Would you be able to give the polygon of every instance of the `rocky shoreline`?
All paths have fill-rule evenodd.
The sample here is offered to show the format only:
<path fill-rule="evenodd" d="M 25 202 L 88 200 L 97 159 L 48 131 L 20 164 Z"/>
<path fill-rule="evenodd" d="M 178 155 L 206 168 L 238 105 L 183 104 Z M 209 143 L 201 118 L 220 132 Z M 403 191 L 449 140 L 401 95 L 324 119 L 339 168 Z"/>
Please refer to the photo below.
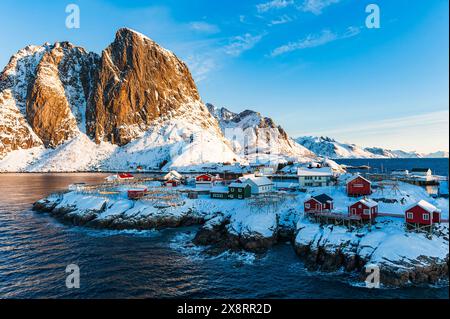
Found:
<path fill-rule="evenodd" d="M 352 230 L 339 226 L 313 224 L 303 220 L 291 210 L 258 216 L 258 214 L 236 216 L 229 213 L 202 211 L 192 206 L 181 207 L 182 211 L 160 210 L 143 213 L 146 206 L 138 201 L 119 200 L 111 203 L 100 197 L 93 199 L 88 197 L 89 208 L 80 207 L 74 199 L 68 200 L 67 192 L 52 195 L 35 203 L 33 209 L 38 212 L 47 213 L 63 223 L 79 226 L 117 230 L 134 229 L 138 230 L 171 228 L 198 225 L 199 229 L 193 240 L 194 245 L 207 247 L 206 252 L 216 254 L 229 250 L 235 251 L 243 250 L 259 254 L 267 252 L 270 248 L 281 242 L 291 242 L 295 252 L 310 271 L 334 272 L 343 270 L 357 275 L 362 283 L 367 276 L 365 267 L 370 264 L 376 264 L 380 270 L 380 282 L 385 287 L 397 287 L 421 285 L 448 284 L 449 257 L 448 252 L 448 226 L 441 227 L 439 236 L 431 240 L 417 234 L 389 233 L 396 225 L 388 220 L 382 228 L 389 230 L 384 233 L 379 226 L 369 230 Z M 424 253 L 406 251 L 404 256 L 392 253 L 390 245 L 400 245 L 404 244 L 420 246 Z M 254 217 L 262 219 L 262 228 L 258 229 L 249 219 Z M 432 246 L 439 246 L 441 250 L 433 251 Z M 446 255 L 445 250 L 443 245 L 447 245 Z"/>

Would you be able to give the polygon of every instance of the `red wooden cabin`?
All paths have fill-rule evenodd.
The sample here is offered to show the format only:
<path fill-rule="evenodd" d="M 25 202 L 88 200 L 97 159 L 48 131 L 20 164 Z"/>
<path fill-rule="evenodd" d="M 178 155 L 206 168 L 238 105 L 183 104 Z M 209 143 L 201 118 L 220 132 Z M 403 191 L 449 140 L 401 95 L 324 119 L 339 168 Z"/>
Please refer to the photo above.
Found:
<path fill-rule="evenodd" d="M 140 199 L 144 197 L 145 193 L 147 192 L 147 188 L 142 188 L 138 189 L 132 189 L 128 190 L 128 198 L 134 200 Z"/>
<path fill-rule="evenodd" d="M 196 182 L 212 182 L 212 181 L 214 178 L 214 176 L 210 174 L 204 174 L 196 176 Z"/>
<path fill-rule="evenodd" d="M 212 186 L 212 185 L 214 181 L 214 176 L 210 174 L 204 174 L 196 176 L 196 185 L 199 186 Z"/>
<path fill-rule="evenodd" d="M 409 207 L 405 212 L 405 219 L 406 223 L 417 226 L 418 225 L 431 225 L 435 223 L 441 223 L 441 211 L 431 204 L 423 200 L 422 200 L 417 203 Z"/>
<path fill-rule="evenodd" d="M 378 203 L 370 199 L 362 199 L 348 207 L 348 212 L 350 217 L 356 215 L 360 216 L 362 220 L 372 220 L 376 218 L 378 214 Z"/>
<path fill-rule="evenodd" d="M 325 194 L 320 194 L 322 195 L 315 196 L 304 202 L 304 209 L 305 213 L 316 213 L 329 212 L 334 209 L 333 199 L 327 195 Z"/>
<path fill-rule="evenodd" d="M 172 180 L 174 179 L 170 180 L 169 180 L 165 182 L 165 185 L 171 187 L 176 187 L 180 185 L 180 182 L 176 180 Z"/>
<path fill-rule="evenodd" d="M 134 176 L 132 174 L 128 173 L 119 173 L 118 175 L 118 179 L 122 180 L 125 179 L 134 179 Z"/>
<path fill-rule="evenodd" d="M 369 195 L 372 193 L 371 186 L 371 182 L 363 177 L 359 175 L 357 175 L 347 181 L 347 183 L 346 187 L 348 196 L 351 196 L 356 197 Z"/>

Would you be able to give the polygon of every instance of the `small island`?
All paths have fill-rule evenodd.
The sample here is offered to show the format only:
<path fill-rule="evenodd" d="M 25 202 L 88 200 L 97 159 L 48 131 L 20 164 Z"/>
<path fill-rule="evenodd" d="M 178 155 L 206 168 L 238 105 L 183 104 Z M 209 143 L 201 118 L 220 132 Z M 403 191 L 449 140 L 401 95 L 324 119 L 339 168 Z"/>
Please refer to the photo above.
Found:
<path fill-rule="evenodd" d="M 423 187 L 396 180 L 371 180 L 358 174 L 343 172 L 338 173 L 331 167 L 298 167 L 299 183 L 294 186 L 278 180 L 276 175 L 264 176 L 262 168 L 255 173 L 227 180 L 218 175 L 205 173 L 188 176 L 172 171 L 159 178 L 137 178 L 130 174 L 121 174 L 110 176 L 105 183 L 97 185 L 71 185 L 67 191 L 53 194 L 34 203 L 34 210 L 47 213 L 63 222 L 79 226 L 120 230 L 131 229 L 162 229 L 198 225 L 199 229 L 193 240 L 194 244 L 208 247 L 207 253 L 218 254 L 226 250 L 242 250 L 262 254 L 278 243 L 290 242 L 295 252 L 311 271 L 344 271 L 354 273 L 362 283 L 367 278 L 366 267 L 370 264 L 380 268 L 380 280 L 383 287 L 398 287 L 412 285 L 433 285 L 448 282 L 449 240 L 448 213 L 448 199 L 431 197 Z M 312 175 L 323 175 L 324 171 L 330 173 L 330 180 L 320 185 L 300 187 L 305 171 Z M 416 211 L 418 215 L 426 220 L 416 220 Z"/>

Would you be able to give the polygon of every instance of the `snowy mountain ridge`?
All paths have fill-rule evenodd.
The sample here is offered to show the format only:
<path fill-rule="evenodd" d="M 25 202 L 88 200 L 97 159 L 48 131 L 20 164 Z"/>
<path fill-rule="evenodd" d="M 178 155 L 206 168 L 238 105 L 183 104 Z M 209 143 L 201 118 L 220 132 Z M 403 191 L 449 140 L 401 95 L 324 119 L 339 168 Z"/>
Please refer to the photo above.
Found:
<path fill-rule="evenodd" d="M 332 138 L 324 136 L 316 137 L 318 136 L 306 136 L 295 139 L 295 140 L 306 148 L 313 152 L 318 156 L 335 159 L 344 158 L 448 158 L 448 152 L 444 152 L 444 151 L 426 154 L 415 152 L 410 152 L 399 150 L 391 150 L 375 147 L 364 147 L 353 144 L 340 142 Z"/>
<path fill-rule="evenodd" d="M 209 111 L 217 120 L 225 137 L 229 140 L 235 153 L 251 162 L 255 162 L 259 161 L 266 162 L 294 161 L 301 162 L 309 161 L 316 158 L 315 154 L 290 138 L 284 129 L 276 124 L 271 118 L 263 117 L 260 113 L 250 110 L 246 110 L 240 113 L 234 113 L 225 108 L 218 108 L 211 104 L 207 104 Z"/>
<path fill-rule="evenodd" d="M 230 143 L 224 137 L 217 121 L 202 102 L 187 66 L 171 52 L 163 48 L 147 37 L 130 29 L 124 28 L 117 31 L 114 41 L 99 56 L 67 42 L 26 47 L 13 56 L 0 76 L 0 171 L 78 171 L 101 170 L 128 170 L 137 168 L 158 169 L 172 167 L 186 167 L 208 163 L 231 163 L 243 161 L 231 150 Z"/>

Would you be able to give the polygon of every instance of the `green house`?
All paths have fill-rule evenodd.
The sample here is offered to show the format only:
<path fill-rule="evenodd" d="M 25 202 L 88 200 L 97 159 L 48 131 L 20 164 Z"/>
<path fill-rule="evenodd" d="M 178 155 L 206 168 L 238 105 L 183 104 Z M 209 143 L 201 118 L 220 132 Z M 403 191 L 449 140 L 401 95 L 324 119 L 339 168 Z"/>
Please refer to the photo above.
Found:
<path fill-rule="evenodd" d="M 232 198 L 238 199 L 242 199 L 251 197 L 251 186 L 245 183 L 231 183 L 229 186 L 229 192 L 231 196 L 232 194 Z"/>
<path fill-rule="evenodd" d="M 230 193 L 228 187 L 214 186 L 216 187 L 212 187 L 210 191 L 210 197 L 214 199 L 232 199 L 233 197 Z"/>

